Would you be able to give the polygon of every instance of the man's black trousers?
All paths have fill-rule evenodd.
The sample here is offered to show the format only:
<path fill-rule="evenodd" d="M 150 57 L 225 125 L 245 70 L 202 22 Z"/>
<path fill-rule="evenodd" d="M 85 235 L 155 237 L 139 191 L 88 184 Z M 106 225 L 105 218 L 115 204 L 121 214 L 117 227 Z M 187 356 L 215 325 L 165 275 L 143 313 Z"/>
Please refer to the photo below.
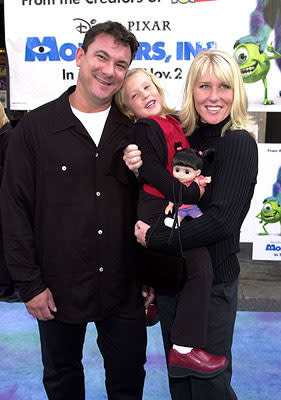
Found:
<path fill-rule="evenodd" d="M 102 321 L 95 322 L 97 333 L 97 343 L 104 360 L 107 396 L 109 400 L 141 400 L 142 396 L 145 374 L 144 368 L 147 339 L 146 333 L 144 308 L 140 307 L 137 311 L 131 314 L 114 315 Z M 55 320 L 38 321 L 40 335 L 43 366 L 44 364 L 43 382 L 49 400 L 85 400 L 85 395 L 83 366 L 81 360 L 87 324 L 67 324 Z M 90 379 L 95 380 L 95 375 Z"/>

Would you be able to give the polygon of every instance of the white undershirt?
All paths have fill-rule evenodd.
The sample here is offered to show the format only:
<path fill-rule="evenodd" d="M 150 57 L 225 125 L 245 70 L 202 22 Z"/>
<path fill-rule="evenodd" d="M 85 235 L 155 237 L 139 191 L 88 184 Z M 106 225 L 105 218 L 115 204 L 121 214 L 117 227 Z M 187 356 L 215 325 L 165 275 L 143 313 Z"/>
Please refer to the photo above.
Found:
<path fill-rule="evenodd" d="M 106 109 L 106 110 L 99 112 L 92 113 L 88 113 L 82 112 L 71 106 L 71 108 L 73 112 L 83 125 L 97 146 L 98 146 L 104 127 L 107 118 L 110 110 L 111 106 Z"/>

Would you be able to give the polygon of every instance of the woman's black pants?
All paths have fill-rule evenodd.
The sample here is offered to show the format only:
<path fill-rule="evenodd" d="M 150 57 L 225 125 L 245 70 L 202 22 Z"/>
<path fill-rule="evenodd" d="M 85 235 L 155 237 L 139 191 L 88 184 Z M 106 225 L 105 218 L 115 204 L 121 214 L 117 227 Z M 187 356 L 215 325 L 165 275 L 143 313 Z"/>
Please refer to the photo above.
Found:
<path fill-rule="evenodd" d="M 237 400 L 236 395 L 231 386 L 232 364 L 231 346 L 232 346 L 233 333 L 237 307 L 237 297 L 238 279 L 233 282 L 227 283 L 214 284 L 212 287 L 209 305 L 209 312 L 206 351 L 213 354 L 225 356 L 229 362 L 227 369 L 219 375 L 211 379 L 187 378 L 169 378 L 170 389 L 172 400 Z M 157 303 L 160 315 L 160 319 L 166 358 L 172 345 L 171 338 L 171 331 L 177 306 L 177 295 L 162 292 L 157 294 Z M 192 320 L 190 324 L 192 327 Z"/>

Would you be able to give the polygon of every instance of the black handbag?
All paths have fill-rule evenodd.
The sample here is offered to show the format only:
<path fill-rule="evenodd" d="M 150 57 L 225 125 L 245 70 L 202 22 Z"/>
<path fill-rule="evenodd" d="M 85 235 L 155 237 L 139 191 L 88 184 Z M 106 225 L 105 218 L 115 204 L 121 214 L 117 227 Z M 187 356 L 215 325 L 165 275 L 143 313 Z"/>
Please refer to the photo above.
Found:
<path fill-rule="evenodd" d="M 175 210 L 174 221 L 169 240 L 167 244 L 167 248 L 168 250 L 171 239 L 177 230 L 180 250 L 180 254 L 178 255 L 167 252 L 163 252 L 149 248 L 144 247 L 140 260 L 138 271 L 139 279 L 142 284 L 158 289 L 178 292 L 183 286 L 186 279 L 186 261 L 184 257 L 181 240 L 178 219 L 178 208 L 181 203 L 181 201 L 175 204 Z M 151 230 L 150 235 L 154 232 L 164 212 L 165 208 L 164 208 L 157 221 Z M 180 197 L 181 199 L 181 192 Z"/>
<path fill-rule="evenodd" d="M 179 256 L 167 253 L 160 252 L 149 248 L 144 248 L 139 267 L 139 279 L 142 284 L 158 289 L 177 292 L 183 287 L 186 276 L 186 265 L 184 256 Z"/>

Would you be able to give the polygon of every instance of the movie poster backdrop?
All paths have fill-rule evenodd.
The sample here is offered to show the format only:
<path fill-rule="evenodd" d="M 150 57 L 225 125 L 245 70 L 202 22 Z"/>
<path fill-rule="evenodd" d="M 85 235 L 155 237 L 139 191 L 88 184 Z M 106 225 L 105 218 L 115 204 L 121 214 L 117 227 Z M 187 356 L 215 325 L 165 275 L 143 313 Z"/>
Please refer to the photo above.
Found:
<path fill-rule="evenodd" d="M 81 45 L 85 32 L 94 24 L 108 20 L 115 20 L 121 22 L 137 36 L 140 46 L 132 67 L 144 67 L 156 75 L 161 81 L 166 90 L 169 105 L 180 108 L 182 100 L 182 92 L 186 75 L 191 62 L 198 53 L 204 49 L 217 48 L 225 50 L 232 54 L 235 53 L 246 82 L 246 86 L 249 98 L 249 111 L 281 111 L 281 66 L 280 19 L 281 0 L 108 0 L 9 0 L 4 3 L 6 45 L 9 63 L 10 83 L 10 108 L 16 110 L 30 110 L 57 97 L 76 81 L 78 71 L 75 61 L 76 48 Z M 264 105 L 265 98 L 268 103 L 275 103 Z M 265 85 L 268 89 L 265 97 Z"/>

